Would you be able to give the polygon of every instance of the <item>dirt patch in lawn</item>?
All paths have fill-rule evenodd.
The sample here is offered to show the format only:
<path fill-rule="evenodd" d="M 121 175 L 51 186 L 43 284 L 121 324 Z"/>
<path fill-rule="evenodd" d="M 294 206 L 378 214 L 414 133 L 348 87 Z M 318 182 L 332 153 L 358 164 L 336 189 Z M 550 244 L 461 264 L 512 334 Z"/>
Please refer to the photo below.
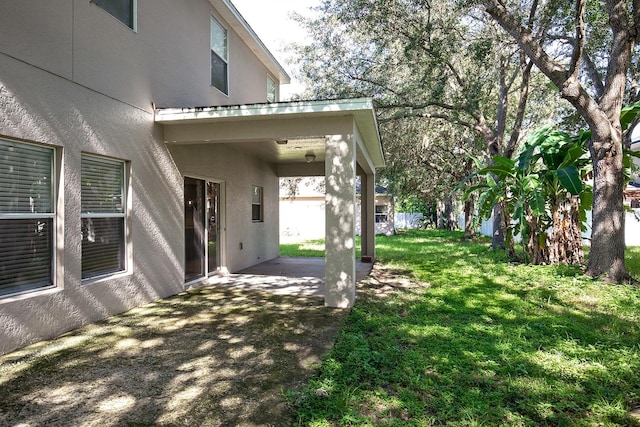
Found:
<path fill-rule="evenodd" d="M 281 394 L 282 389 L 299 390 L 332 345 L 348 311 L 325 308 L 321 297 L 300 297 L 226 288 L 207 287 L 194 289 L 82 328 L 53 340 L 39 343 L 16 352 L 0 357 L 0 426 L 104 426 L 127 425 L 258 426 L 286 426 L 292 423 L 292 416 Z"/>

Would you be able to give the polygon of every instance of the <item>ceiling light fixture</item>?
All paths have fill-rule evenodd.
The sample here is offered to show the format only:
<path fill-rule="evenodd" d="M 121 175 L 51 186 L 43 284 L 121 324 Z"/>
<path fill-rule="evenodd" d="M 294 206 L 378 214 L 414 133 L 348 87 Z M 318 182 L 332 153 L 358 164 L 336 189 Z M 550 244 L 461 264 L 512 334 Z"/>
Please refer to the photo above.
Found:
<path fill-rule="evenodd" d="M 280 139 L 275 141 L 278 145 L 286 145 L 288 142 L 289 141 L 284 139 Z"/>
<path fill-rule="evenodd" d="M 307 153 L 305 156 L 305 159 L 307 163 L 309 163 L 314 162 L 316 158 L 315 154 L 311 153 Z"/>

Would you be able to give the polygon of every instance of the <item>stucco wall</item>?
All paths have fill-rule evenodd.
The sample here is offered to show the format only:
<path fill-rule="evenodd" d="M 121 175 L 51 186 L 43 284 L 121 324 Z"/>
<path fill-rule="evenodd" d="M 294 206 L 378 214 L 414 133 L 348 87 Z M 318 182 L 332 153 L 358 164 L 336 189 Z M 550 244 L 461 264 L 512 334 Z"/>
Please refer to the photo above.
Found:
<path fill-rule="evenodd" d="M 233 272 L 279 256 L 278 218 L 279 214 L 279 182 L 273 166 L 224 144 L 191 144 L 170 146 L 170 151 L 181 173 L 185 176 L 221 182 L 224 187 L 225 198 L 222 208 L 225 212 L 225 227 L 226 242 L 221 243 L 226 249 L 227 268 Z M 263 186 L 264 210 L 264 222 L 252 222 L 251 217 L 252 185 Z"/>
<path fill-rule="evenodd" d="M 25 0 L 0 2 L 0 137 L 57 147 L 58 194 L 55 289 L 0 298 L 0 354 L 178 292 L 184 289 L 184 232 L 183 175 L 224 180 L 227 197 L 227 265 L 233 271 L 278 256 L 278 185 L 272 168 L 261 161 L 224 147 L 175 149 L 183 170 L 179 170 L 164 142 L 162 126 L 154 123 L 152 103 L 159 107 L 213 105 L 265 102 L 267 69 L 213 9 L 207 0 L 138 0 L 138 27 L 136 33 L 88 0 Z M 127 273 L 81 284 L 80 160 L 83 152 L 107 156 L 127 161 L 130 171 L 128 231 L 129 264 Z M 229 30 L 230 67 L 230 97 L 210 87 L 209 24 L 212 12 Z M 251 184 L 264 186 L 265 223 L 251 222 Z"/>
<path fill-rule="evenodd" d="M 183 232 L 182 179 L 162 141 L 160 126 L 154 123 L 152 114 L 127 105 L 46 72 L 0 54 L 0 137 L 20 139 L 36 143 L 55 146 L 61 155 L 57 167 L 60 172 L 59 182 L 58 225 L 60 238 L 57 243 L 58 275 L 55 289 L 0 299 L 0 353 L 49 337 L 159 298 L 174 294 L 183 289 Z M 81 283 L 80 161 L 82 151 L 129 161 L 131 173 L 129 229 L 132 260 L 128 273 L 86 284 Z"/>
<path fill-rule="evenodd" d="M 266 102 L 267 69 L 206 0 L 138 0 L 138 24 L 136 33 L 89 0 L 23 0 L 0 2 L 0 51 L 19 59 L 134 106 L 150 111 L 152 102 L 159 107 L 224 105 L 245 103 Z M 229 43 L 229 97 L 210 86 L 210 18 L 211 14 L 228 29 Z"/>

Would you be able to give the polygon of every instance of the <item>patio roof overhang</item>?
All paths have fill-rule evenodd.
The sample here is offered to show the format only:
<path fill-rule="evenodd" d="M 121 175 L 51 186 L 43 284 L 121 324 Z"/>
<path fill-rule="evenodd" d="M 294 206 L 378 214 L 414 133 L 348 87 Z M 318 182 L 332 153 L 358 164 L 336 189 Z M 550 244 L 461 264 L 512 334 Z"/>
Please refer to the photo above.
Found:
<path fill-rule="evenodd" d="M 368 98 L 353 99 L 291 102 L 214 107 L 162 108 L 155 110 L 155 122 L 163 125 L 165 144 L 191 144 L 195 147 L 210 144 L 226 144 L 275 166 L 277 176 L 325 176 L 325 242 L 325 305 L 333 307 L 349 307 L 355 302 L 355 251 L 356 175 L 361 175 L 361 243 L 363 259 L 375 260 L 375 171 L 385 165 L 373 102 Z"/>
<path fill-rule="evenodd" d="M 369 172 L 385 165 L 373 102 L 370 98 L 287 102 L 213 107 L 161 108 L 155 109 L 155 122 L 164 125 L 164 139 L 167 144 L 197 144 L 218 143 L 233 144 L 234 148 L 250 153 L 270 163 L 279 165 L 306 164 L 305 154 L 315 155 L 317 166 L 321 166 L 325 159 L 326 135 L 358 133 L 358 165 Z M 286 171 L 295 169 L 283 167 L 281 176 L 289 175 Z"/>

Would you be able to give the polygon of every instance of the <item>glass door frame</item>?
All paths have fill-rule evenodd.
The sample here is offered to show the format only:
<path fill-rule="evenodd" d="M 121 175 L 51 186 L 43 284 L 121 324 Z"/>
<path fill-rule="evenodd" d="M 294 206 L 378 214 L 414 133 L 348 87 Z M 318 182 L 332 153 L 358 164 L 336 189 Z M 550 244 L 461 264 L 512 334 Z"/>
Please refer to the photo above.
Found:
<path fill-rule="evenodd" d="M 218 273 L 222 265 L 222 241 L 221 236 L 222 228 L 222 205 L 221 201 L 222 185 L 220 182 L 210 181 L 205 181 L 206 224 L 205 231 L 205 242 L 206 247 L 205 254 L 206 259 L 205 264 L 205 269 L 207 276 Z M 210 263 L 212 257 L 210 249 L 211 227 L 212 222 L 214 224 L 216 236 L 215 241 L 215 269 L 212 270 Z M 209 191 L 211 185 L 216 189 L 212 206 Z"/>
<path fill-rule="evenodd" d="M 186 278 L 187 263 L 186 250 L 189 244 L 186 235 L 186 226 L 184 230 L 185 242 L 185 283 L 191 283 L 200 281 L 211 276 L 228 273 L 226 254 L 226 194 L 224 181 L 190 175 L 183 175 L 183 187 L 186 179 L 201 181 L 203 192 L 203 200 L 205 207 L 202 220 L 204 227 L 204 233 L 202 253 L 203 274 L 197 277 Z M 209 234 L 208 225 L 210 216 L 209 212 L 207 192 L 208 184 L 216 184 L 219 186 L 218 205 L 219 208 L 217 221 L 218 239 L 217 251 L 218 265 L 216 270 L 209 272 L 209 254 L 208 248 Z M 183 215 L 187 214 L 183 205 Z"/>

